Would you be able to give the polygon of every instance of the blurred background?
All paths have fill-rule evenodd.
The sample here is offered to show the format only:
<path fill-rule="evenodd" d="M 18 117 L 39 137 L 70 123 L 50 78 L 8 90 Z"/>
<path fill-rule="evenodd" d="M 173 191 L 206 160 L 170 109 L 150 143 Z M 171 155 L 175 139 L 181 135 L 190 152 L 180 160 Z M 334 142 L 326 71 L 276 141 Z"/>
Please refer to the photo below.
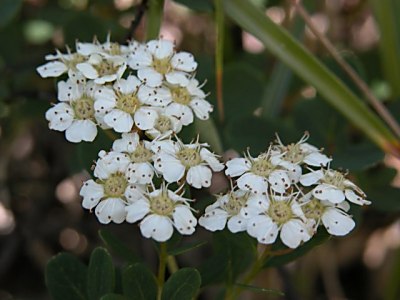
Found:
<path fill-rule="evenodd" d="M 150 265 L 155 266 L 157 258 L 151 242 L 141 238 L 137 225 L 100 225 L 95 217 L 81 207 L 79 193 L 82 181 L 90 177 L 90 168 L 100 148 L 109 149 L 112 142 L 101 133 L 95 143 L 75 145 L 67 142 L 61 132 L 49 131 L 44 113 L 56 99 L 56 80 L 39 78 L 35 68 L 45 63 L 44 56 L 59 49 L 64 53 L 66 44 L 74 49 L 75 41 L 91 41 L 94 35 L 103 42 L 109 32 L 113 41 L 124 43 L 129 35 L 131 25 L 141 0 L 0 0 L 0 299 L 49 299 L 44 282 L 44 268 L 49 258 L 61 251 L 71 252 L 86 263 L 92 249 L 102 243 L 96 231 L 106 228 L 143 256 Z M 311 134 L 310 142 L 324 148 L 334 159 L 334 166 L 349 170 L 350 176 L 367 194 L 373 205 L 352 212 L 359 225 L 349 237 L 331 239 L 296 261 L 277 269 L 266 269 L 256 280 L 256 285 L 285 291 L 287 299 L 400 299 L 400 176 L 400 161 L 383 153 L 319 97 L 314 88 L 307 85 L 267 52 L 258 40 L 226 19 L 224 47 L 224 91 L 225 121 L 221 122 L 215 109 L 214 122 L 227 155 L 233 150 L 240 152 L 250 146 L 253 153 L 263 151 L 278 131 L 284 142 L 297 141 L 307 129 Z M 309 0 L 304 3 L 318 29 L 328 37 L 346 60 L 369 86 L 374 94 L 387 105 L 398 120 L 400 116 L 399 89 L 391 80 L 389 65 L 398 63 L 384 54 L 389 47 L 398 47 L 400 42 L 400 24 L 392 24 L 398 40 L 382 40 L 381 29 L 385 20 L 375 1 L 355 0 Z M 177 48 L 193 52 L 199 64 L 197 75 L 200 81 L 208 80 L 204 88 L 210 95 L 207 99 L 216 106 L 214 59 L 216 40 L 214 9 L 212 0 L 166 0 L 161 32 L 164 38 L 176 41 Z M 285 27 L 351 88 L 356 94 L 361 94 L 295 13 L 288 1 L 270 0 L 248 0 L 256 4 L 275 22 Z M 180 265 L 194 266 L 206 258 L 210 250 L 206 246 L 177 258 Z M 135 39 L 143 42 L 144 28 L 142 22 L 133 34 Z M 400 16 L 400 6 L 396 0 L 385 2 L 392 4 L 390 13 Z M 220 192 L 223 184 L 216 180 L 209 193 Z M 265 299 L 265 295 L 244 294 L 243 299 Z M 198 237 L 210 240 L 210 234 L 200 229 Z M 213 294 L 206 291 L 203 298 L 208 300 Z M 199 129 L 194 124 L 187 136 Z"/>

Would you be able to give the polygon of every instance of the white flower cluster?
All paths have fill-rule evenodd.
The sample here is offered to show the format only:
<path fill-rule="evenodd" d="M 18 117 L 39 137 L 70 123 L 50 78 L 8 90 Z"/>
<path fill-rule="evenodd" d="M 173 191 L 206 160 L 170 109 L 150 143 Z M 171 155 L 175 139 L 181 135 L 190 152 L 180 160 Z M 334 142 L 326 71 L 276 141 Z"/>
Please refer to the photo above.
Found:
<path fill-rule="evenodd" d="M 141 130 L 152 139 L 164 139 L 181 130 L 183 126 L 191 124 L 195 116 L 203 120 L 208 119 L 214 107 L 205 99 L 206 95 L 194 76 L 197 65 L 191 53 L 176 51 L 172 42 L 167 40 L 153 40 L 143 44 L 133 41 L 126 45 L 110 42 L 109 36 L 104 44 L 96 40 L 92 43 L 77 43 L 75 53 L 69 50 L 65 55 L 58 51 L 55 55 L 46 55 L 47 63 L 37 68 L 38 73 L 43 77 L 58 77 L 65 74 L 66 80 L 58 81 L 58 103 L 45 113 L 51 130 L 65 131 L 66 139 L 71 142 L 93 141 L 97 134 L 97 125 L 103 129 L 112 129 L 119 133 L 127 133 L 133 130 Z"/>
<path fill-rule="evenodd" d="M 342 236 L 351 231 L 356 224 L 348 213 L 350 206 L 349 202 L 359 205 L 369 204 L 363 192 L 340 172 L 330 168 L 330 159 L 320 150 L 306 142 L 308 133 L 297 143 L 285 145 L 279 139 L 265 152 L 254 158 L 248 152 L 244 158 L 235 158 L 224 164 L 208 149 L 209 145 L 197 140 L 186 145 L 176 135 L 183 127 L 192 123 L 195 118 L 208 119 L 213 108 L 193 75 L 198 65 L 190 53 L 176 51 L 172 42 L 160 39 L 141 44 L 132 40 L 127 46 L 110 42 L 109 36 L 106 42 L 76 43 L 77 52 L 58 53 L 45 57 L 50 61 L 36 70 L 43 77 L 66 77 L 58 82 L 58 102 L 45 113 L 50 128 L 59 131 L 65 131 L 66 139 L 71 142 L 93 141 L 97 135 L 98 125 L 102 129 L 111 129 L 121 134 L 121 138 L 114 141 L 111 151 L 100 151 L 94 169 L 94 178 L 83 183 L 80 194 L 83 198 L 83 207 L 94 211 L 100 223 L 138 222 L 143 236 L 161 242 L 170 239 L 175 228 L 180 234 L 187 235 L 193 234 L 198 223 L 210 231 L 222 230 L 227 226 L 232 233 L 245 231 L 261 243 L 270 244 L 275 242 L 279 233 L 283 243 L 291 248 L 295 248 L 312 237 L 319 225 L 323 225 L 330 234 Z M 197 222 L 190 204 L 192 200 L 184 197 L 185 186 L 198 189 L 210 187 L 213 172 L 225 170 L 226 175 L 235 180 L 235 186 L 206 209 Z"/>
<path fill-rule="evenodd" d="M 254 158 L 248 152 L 244 158 L 235 158 L 227 162 L 225 173 L 236 180 L 236 188 L 219 197 L 215 203 L 207 207 L 205 213 L 199 220 L 199 224 L 211 231 L 221 230 L 227 226 L 232 233 L 246 231 L 251 236 L 257 238 L 259 243 L 270 244 L 275 242 L 279 233 L 283 243 L 291 248 L 297 248 L 301 243 L 309 240 L 317 230 L 318 225 L 323 225 L 330 234 L 337 236 L 342 236 L 347 234 L 355 227 L 355 223 L 348 213 L 350 206 L 349 202 L 359 205 L 369 204 L 364 193 L 342 173 L 330 168 L 330 158 L 323 154 L 320 150 L 306 142 L 308 135 L 307 132 L 299 142 L 285 145 L 278 138 L 276 143 L 271 145 L 266 152 Z"/>

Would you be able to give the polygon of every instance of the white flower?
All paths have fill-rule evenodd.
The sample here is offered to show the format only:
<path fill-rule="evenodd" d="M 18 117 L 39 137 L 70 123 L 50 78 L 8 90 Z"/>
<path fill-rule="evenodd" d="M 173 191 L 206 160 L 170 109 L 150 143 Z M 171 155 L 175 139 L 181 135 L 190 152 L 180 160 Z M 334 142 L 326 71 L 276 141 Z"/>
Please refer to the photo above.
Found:
<path fill-rule="evenodd" d="M 305 216 L 308 220 L 307 221 L 308 226 L 312 231 L 312 235 L 317 229 L 317 228 L 321 222 L 329 233 L 336 236 L 343 236 L 348 234 L 355 227 L 355 223 L 351 216 L 346 213 L 351 208 L 348 202 L 344 201 L 338 204 L 334 204 L 328 201 L 320 200 L 316 198 L 309 193 L 303 197 L 301 201 L 304 202 L 301 206 Z"/>
<path fill-rule="evenodd" d="M 102 150 L 98 153 L 99 158 L 96 163 L 94 170 L 94 176 L 100 179 L 105 179 L 109 177 L 113 173 L 117 172 L 121 173 L 125 173 L 126 169 L 127 169 L 130 162 L 129 156 L 127 154 L 114 151 L 107 152 Z"/>
<path fill-rule="evenodd" d="M 351 181 L 345 178 L 344 174 L 335 170 L 330 169 L 326 170 L 311 171 L 310 173 L 302 175 L 299 182 L 304 186 L 310 186 L 315 184 L 319 184 L 312 191 L 314 197 L 320 200 L 326 200 L 335 203 L 341 203 L 346 199 L 353 203 L 360 205 L 369 205 L 371 202 L 365 199 L 366 197 L 365 193 Z"/>
<path fill-rule="evenodd" d="M 245 207 L 248 200 L 255 198 L 259 201 L 269 201 L 265 196 L 256 196 L 252 195 L 248 192 L 240 190 L 229 191 L 227 194 L 218 197 L 217 201 L 205 209 L 205 213 L 199 220 L 200 225 L 211 231 L 221 230 L 225 228 L 226 224 L 229 230 L 234 233 L 238 232 L 245 231 L 247 227 L 247 221 L 250 216 L 247 211 L 243 213 L 243 208 Z"/>
<path fill-rule="evenodd" d="M 114 81 L 121 78 L 126 69 L 127 64 L 125 58 L 121 56 L 108 56 L 96 53 L 93 53 L 83 62 L 77 64 L 76 67 L 87 79 L 92 79 L 95 83 L 99 84 L 103 84 Z"/>
<path fill-rule="evenodd" d="M 297 183 L 302 175 L 302 169 L 300 165 L 305 163 L 310 166 L 320 167 L 325 166 L 332 160 L 325 155 L 319 152 L 322 151 L 306 142 L 309 138 L 309 134 L 307 131 L 300 140 L 296 143 L 292 143 L 288 145 L 284 145 L 281 141 L 277 135 L 278 144 L 273 146 L 273 152 L 271 160 L 274 164 L 282 166 L 288 170 L 288 174 L 292 182 L 293 183 Z"/>
<path fill-rule="evenodd" d="M 188 184 L 196 188 L 208 187 L 211 185 L 212 171 L 221 171 L 224 167 L 224 165 L 218 161 L 217 157 L 206 148 L 208 144 L 201 144 L 197 142 L 189 144 L 183 144 L 179 139 L 178 142 L 169 141 L 153 142 L 153 151 L 156 152 L 155 167 L 163 176 L 166 181 L 170 183 L 178 181 L 185 177 Z"/>
<path fill-rule="evenodd" d="M 152 107 L 146 106 L 140 95 L 141 83 L 136 76 L 131 75 L 126 79 L 120 79 L 115 82 L 113 88 L 106 86 L 104 86 L 97 91 L 96 96 L 95 108 L 97 113 L 103 115 L 104 121 L 107 125 L 113 128 L 117 132 L 123 133 L 131 131 L 134 124 L 139 128 L 143 130 L 147 130 L 153 128 L 156 119 L 158 115 Z"/>
<path fill-rule="evenodd" d="M 89 56 L 93 54 L 101 54 L 111 56 L 124 56 L 128 58 L 130 53 L 135 49 L 138 43 L 135 41 L 130 41 L 128 45 L 122 45 L 115 42 L 111 42 L 111 36 L 109 33 L 105 42 L 101 44 L 95 37 L 93 43 L 87 43 L 77 42 L 76 47 L 78 53 L 84 56 Z"/>
<path fill-rule="evenodd" d="M 285 245 L 293 249 L 298 247 L 303 242 L 308 241 L 311 237 L 304 222 L 304 216 L 299 205 L 295 200 L 295 195 L 292 194 L 287 197 L 276 197 L 271 194 L 269 201 L 258 201 L 254 199 L 247 201 L 247 207 L 243 210 L 259 211 L 259 214 L 250 218 L 247 224 L 247 233 L 251 236 L 257 238 L 258 242 L 264 244 L 273 244 L 275 241 L 280 231 L 280 238 Z"/>
<path fill-rule="evenodd" d="M 149 129 L 145 131 L 146 135 L 150 137 L 151 139 L 156 140 L 162 140 L 168 138 L 172 135 L 180 132 L 182 128 L 182 124 L 180 120 L 173 116 L 167 114 L 163 108 L 152 108 L 157 113 L 157 117 L 155 118 L 153 126 Z"/>
<path fill-rule="evenodd" d="M 164 79 L 169 83 L 184 86 L 188 84 L 190 76 L 197 69 L 197 63 L 195 62 L 192 54 L 185 52 L 175 52 L 173 43 L 171 41 L 159 39 L 150 41 L 144 46 L 138 46 L 131 55 L 128 63 L 131 68 L 138 71 L 138 77 L 149 86 L 154 87 L 161 86 Z"/>
<path fill-rule="evenodd" d="M 65 131 L 66 140 L 76 143 L 83 141 L 92 142 L 97 134 L 97 121 L 94 106 L 94 94 L 98 87 L 92 83 L 83 84 L 79 83 L 79 84 L 74 83 L 70 80 L 65 82 L 61 80 L 58 84 L 58 99 L 63 102 L 57 104 L 46 112 L 46 118 L 49 122 L 49 128 L 58 131 Z"/>
<path fill-rule="evenodd" d="M 147 184 L 151 184 L 154 174 L 154 168 L 152 164 L 154 153 L 150 150 L 151 146 L 150 142 L 144 141 L 140 141 L 139 135 L 136 133 L 123 133 L 121 139 L 115 140 L 113 144 L 113 150 L 116 151 L 127 154 L 129 157 L 130 162 L 126 170 L 126 175 L 127 179 L 130 183 Z"/>
<path fill-rule="evenodd" d="M 177 194 L 177 193 L 167 189 L 164 183 L 161 188 L 148 193 L 138 200 L 132 203 L 126 207 L 127 214 L 126 218 L 127 222 L 133 223 L 137 221 L 142 220 L 140 224 L 140 229 L 143 236 L 147 238 L 152 238 L 159 242 L 167 241 L 172 236 L 174 226 L 180 234 L 186 235 L 190 235 L 194 232 L 197 221 L 193 215 L 189 204 L 188 203 L 189 199 L 186 199 Z"/>
<path fill-rule="evenodd" d="M 271 160 L 271 147 L 267 152 L 260 154 L 258 157 L 254 158 L 248 153 L 246 158 L 234 158 L 226 163 L 227 168 L 225 171 L 226 175 L 233 177 L 239 177 L 237 180 L 237 184 L 240 189 L 246 190 L 258 194 L 267 195 L 268 183 L 274 191 L 278 193 L 284 193 L 290 186 L 290 180 L 286 170 L 282 169 L 282 167 L 273 163 Z"/>

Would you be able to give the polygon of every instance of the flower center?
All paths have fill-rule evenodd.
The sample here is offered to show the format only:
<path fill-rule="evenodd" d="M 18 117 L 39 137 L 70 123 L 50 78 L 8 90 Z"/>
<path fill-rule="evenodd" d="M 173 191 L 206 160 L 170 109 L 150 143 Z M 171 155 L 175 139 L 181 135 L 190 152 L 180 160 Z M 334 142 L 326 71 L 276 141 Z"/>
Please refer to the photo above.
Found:
<path fill-rule="evenodd" d="M 161 192 L 158 196 L 150 198 L 150 209 L 156 214 L 166 216 L 170 216 L 172 213 L 175 207 L 175 202 L 171 199 L 169 198 L 167 193 L 165 192 Z"/>
<path fill-rule="evenodd" d="M 163 133 L 167 131 L 172 129 L 172 123 L 170 119 L 166 116 L 160 115 L 162 116 L 159 116 L 155 123 L 154 128 L 160 132 Z"/>
<path fill-rule="evenodd" d="M 121 53 L 120 45 L 117 43 L 111 43 L 109 51 L 110 56 L 111 55 L 120 55 Z"/>
<path fill-rule="evenodd" d="M 70 69 L 76 70 L 76 65 L 85 61 L 86 60 L 85 57 L 77 53 L 75 54 L 73 54 L 70 60 L 67 60 L 62 58 L 62 60 L 66 66 Z"/>
<path fill-rule="evenodd" d="M 171 91 L 173 101 L 180 104 L 184 105 L 188 105 L 189 104 L 191 100 L 191 96 L 187 89 L 184 87 L 174 87 L 170 89 Z"/>
<path fill-rule="evenodd" d="M 326 172 L 324 177 L 322 180 L 324 183 L 332 185 L 343 189 L 344 187 L 343 183 L 345 180 L 345 178 L 342 173 L 332 170 L 330 170 Z"/>
<path fill-rule="evenodd" d="M 118 70 L 118 67 L 115 67 L 112 63 L 108 61 L 103 59 L 101 63 L 92 66 L 94 66 L 94 67 L 97 71 L 99 75 L 99 77 L 102 77 L 108 75 L 116 74 Z"/>
<path fill-rule="evenodd" d="M 75 117 L 80 120 L 93 119 L 95 113 L 94 104 L 94 100 L 89 97 L 85 96 L 73 102 L 72 101 L 73 110 L 74 108 Z"/>
<path fill-rule="evenodd" d="M 302 161 L 304 159 L 305 155 L 301 149 L 299 144 L 292 144 L 294 143 L 287 145 L 285 151 L 286 152 L 283 156 L 284 159 L 292 163 L 298 163 Z"/>
<path fill-rule="evenodd" d="M 189 168 L 194 166 L 200 164 L 201 160 L 201 158 L 197 150 L 196 149 L 188 148 L 184 148 L 177 152 L 177 157 L 186 168 Z"/>
<path fill-rule="evenodd" d="M 119 109 L 130 114 L 133 114 L 141 105 L 141 103 L 135 94 L 119 94 L 118 96 L 117 94 L 116 107 Z"/>
<path fill-rule="evenodd" d="M 251 172 L 255 174 L 263 177 L 267 177 L 273 171 L 275 167 L 267 158 L 259 158 L 253 162 L 251 168 Z"/>
<path fill-rule="evenodd" d="M 123 173 L 115 173 L 110 176 L 104 183 L 104 189 L 105 195 L 112 197 L 121 197 L 123 196 L 128 185 L 128 182 Z"/>
<path fill-rule="evenodd" d="M 325 208 L 322 204 L 318 199 L 313 198 L 313 199 L 302 206 L 302 210 L 306 218 L 310 219 L 319 220 L 321 217 L 325 209 Z"/>
<path fill-rule="evenodd" d="M 230 214 L 228 215 L 237 215 L 246 203 L 248 198 L 248 194 L 246 194 L 240 197 L 235 195 L 234 193 L 230 193 L 228 202 L 227 203 L 223 205 L 224 209 Z"/>
<path fill-rule="evenodd" d="M 285 201 L 271 201 L 268 209 L 267 214 L 276 224 L 281 225 L 292 219 L 293 215 L 293 213 L 291 207 L 289 203 Z"/>
<path fill-rule="evenodd" d="M 152 67 L 159 73 L 164 75 L 168 73 L 169 73 L 172 68 L 170 63 L 170 59 L 168 56 L 167 58 L 159 59 L 154 58 L 153 60 Z"/>
<path fill-rule="evenodd" d="M 153 155 L 154 154 L 141 143 L 140 142 L 134 152 L 132 152 L 130 156 L 131 160 L 135 163 L 141 163 L 150 161 Z"/>

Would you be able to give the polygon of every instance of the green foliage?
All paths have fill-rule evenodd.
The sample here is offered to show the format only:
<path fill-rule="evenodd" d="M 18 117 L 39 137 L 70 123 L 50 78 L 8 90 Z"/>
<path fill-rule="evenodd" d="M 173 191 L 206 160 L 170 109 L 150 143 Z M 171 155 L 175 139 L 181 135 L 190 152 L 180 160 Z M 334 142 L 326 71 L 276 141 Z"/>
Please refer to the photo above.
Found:
<path fill-rule="evenodd" d="M 125 296 L 117 294 L 108 294 L 100 298 L 100 300 L 128 300 L 130 299 L 125 297 Z"/>
<path fill-rule="evenodd" d="M 22 5 L 23 0 L 2 0 L 0 3 L 0 28 L 6 25 L 7 24 L 16 16 Z"/>
<path fill-rule="evenodd" d="M 87 300 L 86 288 L 87 267 L 81 263 L 78 259 L 71 255 L 66 253 L 61 253 L 51 259 L 46 266 L 45 278 L 46 284 L 50 294 L 54 300 Z"/>
<path fill-rule="evenodd" d="M 168 279 L 163 288 L 162 300 L 189 300 L 193 299 L 198 292 L 201 284 L 201 280 L 200 273 L 196 269 L 192 268 L 182 268 L 176 272 Z"/>
<path fill-rule="evenodd" d="M 111 292 L 114 290 L 115 283 L 115 279 L 114 268 L 111 257 L 107 250 L 103 248 L 96 248 L 92 253 L 90 259 L 87 276 L 87 288 L 88 296 L 89 300 L 95 300 L 101 298 L 102 296 Z"/>
<path fill-rule="evenodd" d="M 176 256 L 190 251 L 198 248 L 203 246 L 207 244 L 207 242 L 205 241 L 197 241 L 199 242 L 195 242 L 184 245 L 170 249 L 167 250 L 168 255 Z"/>
<path fill-rule="evenodd" d="M 187 7 L 195 11 L 202 12 L 212 12 L 213 8 L 212 0 L 204 0 L 200 1 L 196 0 L 174 0 L 174 2 L 178 3 Z"/>
<path fill-rule="evenodd" d="M 112 252 L 119 257 L 123 258 L 124 259 L 128 262 L 133 263 L 140 261 L 140 260 L 136 254 L 135 254 L 134 250 L 125 245 L 125 244 L 109 231 L 105 229 L 101 230 L 99 230 L 99 235 L 102 240 L 107 247 Z"/>
<path fill-rule="evenodd" d="M 124 269 L 122 275 L 122 280 L 123 292 L 125 296 L 129 299 L 136 300 L 151 300 L 156 298 L 157 292 L 157 285 L 156 280 L 154 276 L 150 270 L 144 265 L 140 263 L 136 263 L 138 264 L 131 265 Z"/>
<path fill-rule="evenodd" d="M 234 285 L 239 287 L 253 292 L 262 293 L 279 296 L 284 296 L 285 294 L 280 291 L 264 288 L 256 287 L 256 286 L 241 284 L 237 283 Z"/>

